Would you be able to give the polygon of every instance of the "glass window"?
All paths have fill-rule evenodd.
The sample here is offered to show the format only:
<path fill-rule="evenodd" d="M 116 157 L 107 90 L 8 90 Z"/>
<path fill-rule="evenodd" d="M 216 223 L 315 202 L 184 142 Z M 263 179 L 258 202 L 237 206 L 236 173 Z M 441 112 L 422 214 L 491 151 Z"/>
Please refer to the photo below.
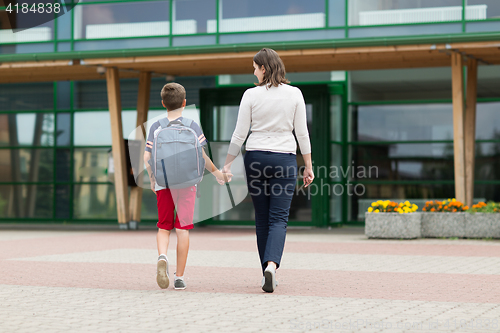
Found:
<path fill-rule="evenodd" d="M 427 140 L 453 140 L 453 116 L 451 104 L 413 104 L 411 105 L 376 105 L 352 107 L 351 110 L 353 121 L 352 141 L 404 141 Z"/>
<path fill-rule="evenodd" d="M 500 140 L 500 102 L 496 102 L 492 103 L 477 103 L 476 120 L 476 140 Z"/>
<path fill-rule="evenodd" d="M 499 191 L 500 185 L 498 184 L 475 184 L 474 189 L 474 199 L 476 200 L 485 202 L 490 201 L 500 202 L 500 189 Z"/>
<path fill-rule="evenodd" d="M 483 20 L 487 18 L 500 18 L 500 2 L 497 0 L 466 0 L 467 5 L 466 16 L 466 20 Z"/>
<path fill-rule="evenodd" d="M 342 95 L 332 95 L 330 98 L 330 140 L 335 141 L 341 141 L 342 115 Z"/>
<path fill-rule="evenodd" d="M 57 149 L 56 154 L 56 181 L 61 182 L 69 182 L 70 180 L 70 162 L 71 154 L 69 149 Z"/>
<path fill-rule="evenodd" d="M 206 33 L 209 20 L 212 22 L 216 19 L 216 0 L 175 0 L 173 3 L 174 8 L 173 13 L 173 34 L 187 34 Z"/>
<path fill-rule="evenodd" d="M 353 159 L 354 163 L 350 166 L 349 175 L 349 179 L 367 180 L 454 180 L 453 143 L 434 143 L 432 144 L 393 144 L 389 145 L 383 144 L 361 145 L 355 145 L 351 146 Z"/>
<path fill-rule="evenodd" d="M 349 25 L 382 25 L 397 24 L 416 23 L 433 22 L 458 21 L 462 19 L 462 0 L 388 0 L 349 0 Z"/>
<path fill-rule="evenodd" d="M 334 223 L 337 222 L 341 222 L 342 220 L 342 198 L 339 196 L 332 195 L 330 198 L 330 222 Z"/>
<path fill-rule="evenodd" d="M 49 185 L 0 185 L 0 218 L 52 218 L 53 196 L 53 187 Z"/>
<path fill-rule="evenodd" d="M 71 86 L 70 81 L 59 81 L 55 84 L 57 84 L 57 109 L 60 110 L 66 110 L 70 109 L 71 90 Z"/>
<path fill-rule="evenodd" d="M 452 94 L 451 89 L 451 67 L 440 67 L 436 68 L 398 69 L 349 71 L 350 81 L 350 98 L 352 101 L 413 100 L 446 99 L 451 99 Z M 478 92 L 483 88 L 481 84 L 483 77 L 479 76 L 479 81 Z M 487 83 L 498 81 L 493 74 Z M 479 66 L 480 72 L 483 66 Z M 500 71 L 495 72 L 500 75 Z M 491 90 L 494 90 L 494 85 Z"/>
<path fill-rule="evenodd" d="M 59 146 L 69 146 L 70 144 L 71 122 L 71 117 L 70 113 L 58 113 L 57 116 L 57 133 L 56 144 Z"/>
<path fill-rule="evenodd" d="M 329 0 L 328 4 L 329 24 L 330 27 L 343 26 L 345 25 L 345 0 Z"/>
<path fill-rule="evenodd" d="M 332 181 L 339 181 L 341 180 L 343 176 L 341 166 L 342 168 L 342 146 L 338 144 L 331 144 L 330 168 L 330 170 L 326 170 L 326 172 L 329 173 L 325 176 L 330 177 L 331 182 Z M 333 171 L 336 170 L 337 172 Z"/>
<path fill-rule="evenodd" d="M 328 39 L 341 39 L 345 38 L 344 30 L 338 29 L 331 29 L 327 30 L 318 30 L 296 31 L 264 32 L 258 33 L 224 34 L 220 36 L 220 44 L 229 44 L 252 43 L 272 42 L 295 41 L 323 40 Z"/>
<path fill-rule="evenodd" d="M 19 113 L 17 114 L 0 114 L 0 145 L 7 146 L 17 146 L 21 145 L 36 146 L 52 146 L 54 143 L 54 114 L 36 113 Z"/>
<path fill-rule="evenodd" d="M 82 40 L 74 42 L 74 51 L 112 50 L 133 49 L 160 47 L 166 47 L 170 46 L 170 37 L 151 37 L 149 38 L 131 38 L 107 40 L 95 40 L 97 39 L 89 40 Z"/>
<path fill-rule="evenodd" d="M 147 219 L 158 220 L 157 202 L 156 197 L 156 196 L 152 191 L 148 190 L 143 190 L 141 212 L 141 219 L 143 220 Z"/>
<path fill-rule="evenodd" d="M 74 150 L 74 182 L 107 182 L 108 180 L 107 172 L 108 166 L 108 160 L 110 148 L 92 148 L 78 149 L 78 148 Z"/>
<path fill-rule="evenodd" d="M 0 111 L 32 111 L 53 110 L 54 106 L 53 87 L 53 83 L 12 83 L 8 84 L 0 84 Z M 30 92 L 28 96 L 26 92 Z"/>
<path fill-rule="evenodd" d="M 490 181 L 496 181 L 500 180 L 500 142 L 495 143 L 477 143 L 475 151 L 475 180 Z M 500 188 L 500 185 L 497 186 Z"/>
<path fill-rule="evenodd" d="M 34 42 L 49 41 L 54 39 L 54 21 L 49 18 L 45 15 L 28 11 L 22 15 L 17 15 L 15 22 L 11 25 L 5 10 L 0 10 L 0 30 L 0 41 L 3 43 L 13 43 Z M 26 29 L 14 33 L 11 29 Z"/>
<path fill-rule="evenodd" d="M 39 181 L 48 182 L 53 180 L 53 149 L 0 149 L 0 182 L 35 182 Z"/>
<path fill-rule="evenodd" d="M 82 184 L 80 185 L 74 185 L 73 216 L 74 219 L 116 219 L 117 217 L 115 192 L 114 189 L 114 185 L 109 185 L 105 184 L 99 185 L 90 185 Z"/>
<path fill-rule="evenodd" d="M 111 130 L 110 115 L 108 111 L 96 111 L 92 112 L 76 112 L 74 115 L 74 145 L 87 146 L 104 146 L 111 145 Z M 126 138 L 136 129 L 136 111 L 122 111 L 123 137 Z"/>
<path fill-rule="evenodd" d="M 134 3 L 119 3 L 84 5 L 77 5 L 74 9 L 74 39 L 93 39 L 149 36 L 170 35 L 169 8 L 169 1 L 143 1 Z"/>
<path fill-rule="evenodd" d="M 56 206 L 55 209 L 55 217 L 58 219 L 70 219 L 70 185 L 56 185 L 55 195 L 56 197 L 55 202 Z"/>
<path fill-rule="evenodd" d="M 457 34 L 462 33 L 462 23 L 448 23 L 446 24 L 420 24 L 406 25 L 390 26 L 368 27 L 358 27 L 349 29 L 348 34 L 349 38 L 360 38 L 392 36 L 414 36 L 425 35 L 448 34 L 456 33 Z"/>
<path fill-rule="evenodd" d="M 306 2 L 298 0 L 220 0 L 221 12 L 219 24 L 219 32 L 259 31 L 272 30 L 304 29 L 309 28 L 320 28 L 325 26 L 325 0 L 310 0 Z M 216 32 L 216 20 L 208 20 L 207 32 Z"/>
<path fill-rule="evenodd" d="M 104 80 L 99 80 L 97 81 L 76 81 L 74 84 L 74 109 L 108 109 L 108 103 L 106 81 Z M 120 95 L 121 105 L 123 109 L 134 109 L 137 107 L 138 81 L 137 79 L 122 79 L 120 82 Z M 158 97 L 160 94 L 161 87 L 158 91 Z"/>
<path fill-rule="evenodd" d="M 157 109 L 164 109 L 161 103 L 161 98 L 160 93 L 164 85 L 170 82 L 174 81 L 184 86 L 186 90 L 186 95 L 187 105 L 195 104 L 198 108 L 200 107 L 199 100 L 199 90 L 203 88 L 208 88 L 215 87 L 215 76 L 205 76 L 203 77 L 180 77 L 170 78 L 170 76 L 166 82 L 165 77 L 159 78 L 153 78 L 151 81 L 150 108 Z"/>
<path fill-rule="evenodd" d="M 214 138 L 216 142 L 217 141 L 230 141 L 236 126 L 237 118 L 238 116 L 239 106 L 214 106 L 214 113 L 216 130 L 214 132 L 218 135 Z"/>
<path fill-rule="evenodd" d="M 57 38 L 60 40 L 70 39 L 71 37 L 71 15 L 72 6 L 67 6 L 66 9 L 66 14 L 64 14 L 60 16 L 58 16 L 57 21 Z"/>

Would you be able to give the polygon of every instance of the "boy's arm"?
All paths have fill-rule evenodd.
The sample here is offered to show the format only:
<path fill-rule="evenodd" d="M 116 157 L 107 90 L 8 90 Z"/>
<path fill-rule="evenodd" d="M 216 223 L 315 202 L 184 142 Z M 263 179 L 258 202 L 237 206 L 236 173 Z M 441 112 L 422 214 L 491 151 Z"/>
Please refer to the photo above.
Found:
<path fill-rule="evenodd" d="M 213 174 L 218 180 L 219 181 L 226 182 L 229 175 L 228 174 L 224 174 L 219 170 L 217 169 L 211 160 L 206 154 L 204 149 L 202 150 L 203 154 L 203 157 L 205 161 L 205 168 Z"/>
<path fill-rule="evenodd" d="M 154 175 L 152 171 L 152 169 L 149 163 L 149 161 L 151 158 L 151 152 L 145 151 L 144 156 L 144 162 L 146 166 L 146 169 L 148 173 L 151 185 L 151 189 L 156 195 L 155 186 L 155 180 Z"/>

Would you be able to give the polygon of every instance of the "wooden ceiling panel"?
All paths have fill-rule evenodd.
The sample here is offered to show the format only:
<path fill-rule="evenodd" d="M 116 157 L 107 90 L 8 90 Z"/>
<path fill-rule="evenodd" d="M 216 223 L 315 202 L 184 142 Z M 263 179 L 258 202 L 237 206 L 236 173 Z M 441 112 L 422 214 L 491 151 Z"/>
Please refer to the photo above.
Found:
<path fill-rule="evenodd" d="M 250 52 L 237 52 L 155 56 L 106 58 L 65 60 L 0 63 L 0 83 L 53 81 L 64 80 L 85 80 L 104 79 L 104 75 L 97 72 L 97 66 L 120 68 L 120 77 L 137 77 L 140 71 L 151 71 L 155 75 L 193 76 L 204 75 L 231 74 L 252 74 L 252 61 L 255 51 Z M 309 49 L 287 50 L 278 52 L 283 60 L 289 72 L 402 68 L 450 66 L 452 53 L 459 52 L 466 56 L 471 56 L 490 64 L 500 64 L 500 42 L 493 42 L 383 46 L 340 48 Z"/>

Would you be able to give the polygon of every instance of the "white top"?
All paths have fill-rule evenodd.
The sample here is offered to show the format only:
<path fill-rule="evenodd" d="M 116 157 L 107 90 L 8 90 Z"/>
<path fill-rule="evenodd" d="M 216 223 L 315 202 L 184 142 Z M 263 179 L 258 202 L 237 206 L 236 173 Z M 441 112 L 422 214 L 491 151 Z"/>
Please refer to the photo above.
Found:
<path fill-rule="evenodd" d="M 250 128 L 252 132 L 247 140 L 246 151 L 259 150 L 283 153 L 296 153 L 296 142 L 292 132 L 295 128 L 295 133 L 302 154 L 311 154 L 311 148 L 307 126 L 305 101 L 299 88 L 286 84 L 282 84 L 277 87 L 256 86 L 245 91 L 240 104 L 236 127 L 232 137 L 228 153 L 234 156 L 239 154 L 241 147 L 247 136 Z"/>

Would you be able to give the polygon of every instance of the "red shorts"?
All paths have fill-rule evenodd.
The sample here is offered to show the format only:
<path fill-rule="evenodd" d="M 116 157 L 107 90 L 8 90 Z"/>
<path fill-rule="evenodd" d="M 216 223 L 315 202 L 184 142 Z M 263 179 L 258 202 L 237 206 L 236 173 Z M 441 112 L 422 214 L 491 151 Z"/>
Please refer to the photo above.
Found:
<path fill-rule="evenodd" d="M 157 198 L 158 215 L 159 219 L 157 226 L 159 229 L 172 230 L 174 227 L 178 229 L 193 229 L 193 219 L 196 195 L 196 186 L 182 189 L 164 189 L 156 192 Z M 175 223 L 174 222 L 174 208 L 176 208 L 176 212 Z"/>

